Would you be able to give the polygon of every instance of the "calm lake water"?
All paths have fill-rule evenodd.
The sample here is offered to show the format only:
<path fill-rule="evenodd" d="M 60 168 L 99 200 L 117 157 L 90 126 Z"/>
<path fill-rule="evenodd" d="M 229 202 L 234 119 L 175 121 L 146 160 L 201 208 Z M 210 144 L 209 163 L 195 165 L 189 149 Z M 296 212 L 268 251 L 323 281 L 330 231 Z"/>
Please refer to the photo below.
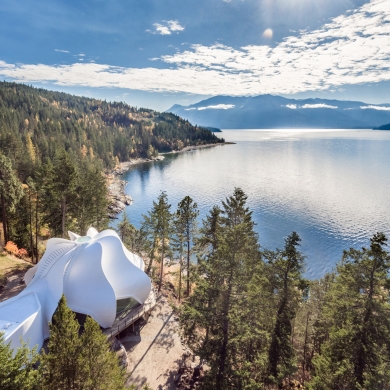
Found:
<path fill-rule="evenodd" d="M 234 187 L 241 187 L 248 196 L 248 203 L 253 212 L 262 247 L 272 249 L 283 247 L 285 236 L 296 230 L 302 239 L 301 250 L 306 257 L 306 278 L 317 278 L 331 270 L 342 255 L 343 249 L 356 248 L 369 244 L 369 239 L 376 231 L 384 231 L 390 239 L 390 132 L 383 131 L 329 130 L 279 130 L 275 131 L 261 130 L 229 130 L 219 134 L 227 140 L 237 144 L 199 149 L 183 153 L 166 155 L 164 161 L 141 164 L 133 167 L 122 178 L 127 181 L 126 191 L 135 200 L 126 210 L 133 224 L 139 227 L 142 215 L 148 211 L 161 191 L 166 191 L 173 210 L 184 196 L 189 195 L 198 203 L 202 219 L 210 208 L 232 193 Z"/>

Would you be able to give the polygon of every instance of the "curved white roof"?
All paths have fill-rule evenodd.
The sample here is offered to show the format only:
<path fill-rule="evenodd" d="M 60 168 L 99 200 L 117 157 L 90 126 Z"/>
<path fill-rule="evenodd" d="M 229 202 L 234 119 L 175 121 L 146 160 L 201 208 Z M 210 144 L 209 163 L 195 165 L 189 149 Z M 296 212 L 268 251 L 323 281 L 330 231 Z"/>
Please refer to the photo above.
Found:
<path fill-rule="evenodd" d="M 49 336 L 49 324 L 62 294 L 66 296 L 68 305 L 73 311 L 89 315 L 95 319 L 103 328 L 109 327 L 113 324 L 116 314 L 116 301 L 125 298 L 132 298 L 141 303 L 145 302 L 151 292 L 151 283 L 149 278 L 144 272 L 144 265 L 143 260 L 126 249 L 116 232 L 112 230 L 106 230 L 99 233 L 96 229 L 90 228 L 85 237 L 69 232 L 70 240 L 55 238 L 48 240 L 46 251 L 39 263 L 27 271 L 25 275 L 26 289 L 17 296 L 0 304 L 0 331 L 5 332 L 5 340 L 11 340 L 13 345 L 18 342 L 20 336 L 26 339 L 26 335 L 33 332 L 33 336 L 30 335 L 30 346 L 37 344 L 42 345 L 44 339 Z M 9 312 L 20 313 L 22 306 L 26 306 L 26 296 L 34 296 L 38 304 L 30 305 L 30 310 L 23 310 L 26 314 L 21 322 L 25 331 L 14 332 L 11 328 L 16 329 L 15 325 L 7 325 L 11 320 L 3 317 L 10 317 Z"/>

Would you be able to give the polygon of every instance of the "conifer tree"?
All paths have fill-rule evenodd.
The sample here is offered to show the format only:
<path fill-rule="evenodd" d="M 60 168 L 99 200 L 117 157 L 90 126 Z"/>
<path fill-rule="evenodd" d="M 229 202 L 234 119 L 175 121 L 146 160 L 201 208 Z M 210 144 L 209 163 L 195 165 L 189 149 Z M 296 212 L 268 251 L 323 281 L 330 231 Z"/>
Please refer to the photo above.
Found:
<path fill-rule="evenodd" d="M 173 233 L 173 218 L 170 212 L 171 205 L 168 202 L 167 194 L 163 191 L 159 196 L 157 202 L 153 202 L 153 207 L 144 218 L 143 224 L 142 228 L 149 240 L 149 252 L 151 255 L 151 260 L 155 257 L 155 251 L 159 251 L 160 263 L 160 274 L 158 291 L 161 291 L 165 257 L 170 255 L 170 246 Z M 150 260 L 147 272 L 149 273 L 151 268 L 152 262 Z"/>
<path fill-rule="evenodd" d="M 390 255 L 385 249 L 388 240 L 383 233 L 377 233 L 371 239 L 370 247 L 360 250 L 352 249 L 345 251 L 342 259 L 337 268 L 338 273 L 327 294 L 327 299 L 324 311 L 324 316 L 329 325 L 329 338 L 322 348 L 321 355 L 317 355 L 313 362 L 315 367 L 313 378 L 309 385 L 309 389 L 319 390 L 333 388 L 342 388 L 354 390 L 369 389 L 388 389 L 390 381 L 390 363 L 388 358 L 390 350 L 389 294 L 390 280 L 389 274 L 390 268 Z"/>
<path fill-rule="evenodd" d="M 63 295 L 53 316 L 53 322 L 49 324 L 50 332 L 50 339 L 48 345 L 48 353 L 43 353 L 41 361 L 42 385 L 42 390 L 53 390 L 62 389 L 66 390 L 81 389 L 82 381 L 87 378 L 82 378 L 80 374 L 82 367 L 80 367 L 80 359 L 82 347 L 81 341 L 79 337 L 79 325 L 73 312 L 67 307 L 65 295 Z"/>
<path fill-rule="evenodd" d="M 295 317 L 299 303 L 302 299 L 302 294 L 308 289 L 308 283 L 302 276 L 304 264 L 304 258 L 298 250 L 300 239 L 297 233 L 295 231 L 285 239 L 285 246 L 283 251 L 272 252 L 268 252 L 267 256 L 272 275 L 271 280 L 272 289 L 276 292 L 276 318 L 269 350 L 269 381 L 281 385 L 283 379 L 297 370 L 296 363 L 295 354 L 291 339 L 292 331 L 292 322 Z"/>
<path fill-rule="evenodd" d="M 68 153 L 63 149 L 55 161 L 53 172 L 53 183 L 52 187 L 54 190 L 55 195 L 60 204 L 61 209 L 61 227 L 62 237 L 65 237 L 66 229 L 66 219 L 69 206 L 71 200 L 75 195 L 75 191 L 77 183 L 77 170 L 74 162 Z"/>
<path fill-rule="evenodd" d="M 8 224 L 7 213 L 9 211 L 13 211 L 16 205 L 23 195 L 22 187 L 17 177 L 15 172 L 12 167 L 11 160 L 2 154 L 0 152 L 0 194 L 1 202 L 2 216 L 4 239 L 5 244 L 10 238 L 8 233 L 7 224 Z"/>
<path fill-rule="evenodd" d="M 196 288 L 182 309 L 182 322 L 184 333 L 189 343 L 201 357 L 207 360 L 210 370 L 204 383 L 204 388 L 227 389 L 235 389 L 243 386 L 240 370 L 240 358 L 245 352 L 246 345 L 240 345 L 237 341 L 243 327 L 247 326 L 246 320 L 242 315 L 241 306 L 245 300 L 248 284 L 253 268 L 260 259 L 257 235 L 254 231 L 254 223 L 252 219 L 252 213 L 246 206 L 247 197 L 240 188 L 236 188 L 233 194 L 223 204 L 220 220 L 218 217 L 218 227 L 214 224 L 214 229 L 218 231 L 217 242 L 217 248 L 199 261 L 199 272 L 195 283 Z M 202 231 L 210 230 L 206 223 Z"/>
<path fill-rule="evenodd" d="M 10 345 L 5 343 L 3 333 L 0 331 L 0 390 L 39 390 L 40 378 L 39 372 L 35 369 L 39 356 L 36 349 L 30 350 L 24 343 L 15 353 Z"/>
<path fill-rule="evenodd" d="M 221 222 L 220 218 L 221 216 L 221 210 L 218 206 L 214 206 L 210 211 L 206 218 L 203 222 L 203 225 L 200 230 L 200 236 L 197 238 L 196 243 L 199 249 L 207 252 L 206 253 L 214 254 L 218 246 L 218 236 L 220 232 Z"/>
<path fill-rule="evenodd" d="M 119 365 L 115 352 L 110 351 L 110 347 L 108 343 L 107 338 L 102 332 L 97 322 L 88 316 L 84 324 L 84 332 L 81 337 L 81 350 L 79 360 L 80 374 L 82 379 L 81 390 L 124 390 L 125 377 L 124 372 Z"/>
<path fill-rule="evenodd" d="M 48 345 L 48 353 L 42 354 L 40 370 L 42 377 L 42 390 L 50 390 L 120 390 L 124 389 L 125 376 L 119 366 L 119 362 L 116 354 L 110 351 L 106 336 L 102 333 L 98 324 L 88 316 L 84 325 L 84 333 L 80 336 L 80 327 L 73 312 L 66 306 L 66 300 L 63 295 L 53 316 L 53 322 L 50 326 L 50 339 Z"/>
<path fill-rule="evenodd" d="M 190 260 L 192 252 L 191 249 L 191 243 L 197 238 L 195 237 L 197 226 L 197 219 L 199 212 L 197 205 L 191 197 L 187 196 L 178 204 L 178 208 L 176 212 L 175 226 L 179 235 L 183 238 L 185 242 L 186 266 L 186 272 L 187 286 L 186 290 L 187 298 L 190 294 Z"/>
<path fill-rule="evenodd" d="M 80 174 L 77 175 L 74 194 L 71 194 L 72 205 L 69 211 L 71 215 L 76 222 L 76 227 L 81 234 L 85 234 L 89 226 L 94 226 L 99 230 L 107 226 L 107 209 L 108 205 L 107 198 L 107 191 L 105 179 L 98 167 L 89 166 L 84 162 L 79 166 Z"/>
<path fill-rule="evenodd" d="M 131 224 L 126 212 L 124 211 L 122 214 L 122 219 L 118 225 L 117 229 L 121 238 L 122 242 L 126 243 L 130 243 L 130 247 L 133 241 L 133 237 L 135 232 L 135 227 Z"/>

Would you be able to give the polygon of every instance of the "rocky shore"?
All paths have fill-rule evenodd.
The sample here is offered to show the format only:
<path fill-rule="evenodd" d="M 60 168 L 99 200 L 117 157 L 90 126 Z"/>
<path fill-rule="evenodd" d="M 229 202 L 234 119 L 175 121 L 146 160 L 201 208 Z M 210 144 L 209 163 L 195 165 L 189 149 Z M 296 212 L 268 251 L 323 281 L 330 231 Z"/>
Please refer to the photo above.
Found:
<path fill-rule="evenodd" d="M 107 174 L 108 191 L 110 203 L 108 209 L 108 217 L 111 219 L 118 219 L 117 215 L 123 211 L 127 205 L 131 205 L 133 200 L 131 196 L 126 194 L 124 189 L 127 182 L 120 179 L 120 176 L 127 172 L 132 165 L 155 161 L 160 161 L 164 159 L 164 155 L 160 155 L 149 159 L 147 158 L 141 158 L 133 159 L 129 161 L 120 163 L 120 166 L 115 168 L 109 172 Z M 183 149 L 162 154 L 180 153 L 197 149 L 230 144 L 235 144 L 231 142 L 224 142 L 226 143 L 210 144 L 184 147 Z"/>
<path fill-rule="evenodd" d="M 107 173 L 108 193 L 110 203 L 108 207 L 108 217 L 111 219 L 117 219 L 117 215 L 123 211 L 127 205 L 131 205 L 133 200 L 131 196 L 125 193 L 125 185 L 128 183 L 125 181 L 120 179 L 120 176 L 127 172 L 132 165 L 134 165 L 147 162 L 164 160 L 164 156 L 158 156 L 152 159 L 142 158 L 134 159 L 126 162 L 120 163 L 120 166 L 115 168 Z"/>

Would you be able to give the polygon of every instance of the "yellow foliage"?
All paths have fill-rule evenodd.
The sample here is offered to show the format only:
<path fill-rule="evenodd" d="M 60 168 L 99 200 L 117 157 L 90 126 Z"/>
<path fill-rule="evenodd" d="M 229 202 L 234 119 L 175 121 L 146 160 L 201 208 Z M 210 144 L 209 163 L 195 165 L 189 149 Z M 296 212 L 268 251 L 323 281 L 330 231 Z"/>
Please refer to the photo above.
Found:
<path fill-rule="evenodd" d="M 30 134 L 27 134 L 26 139 L 26 146 L 28 154 L 32 162 L 35 163 L 36 159 L 36 155 L 35 148 L 33 144 L 31 139 Z"/>
<path fill-rule="evenodd" d="M 87 147 L 83 144 L 81 149 L 81 153 L 83 157 L 86 157 L 87 153 Z"/>

